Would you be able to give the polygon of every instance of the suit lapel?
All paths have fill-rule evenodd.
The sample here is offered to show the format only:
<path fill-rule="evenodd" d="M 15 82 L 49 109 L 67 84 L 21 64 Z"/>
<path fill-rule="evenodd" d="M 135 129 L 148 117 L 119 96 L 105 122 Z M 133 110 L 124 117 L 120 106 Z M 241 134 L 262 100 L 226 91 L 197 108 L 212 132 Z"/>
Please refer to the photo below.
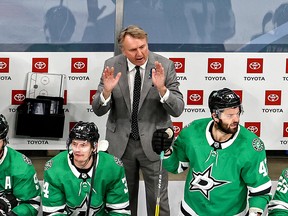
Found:
<path fill-rule="evenodd" d="M 151 71 L 154 66 L 155 59 L 150 52 L 148 59 L 148 60 L 145 71 L 143 87 L 141 93 L 139 105 L 139 111 L 148 93 L 152 86 L 152 76 Z"/>
<path fill-rule="evenodd" d="M 120 67 L 115 68 L 115 75 L 119 72 L 121 71 L 122 73 L 121 77 L 118 84 L 123 95 L 127 108 L 131 114 L 131 103 L 129 87 L 128 82 L 128 78 L 127 74 L 128 72 L 127 65 L 127 61 L 125 57 L 123 55 L 123 58 L 118 62 L 118 66 Z"/>

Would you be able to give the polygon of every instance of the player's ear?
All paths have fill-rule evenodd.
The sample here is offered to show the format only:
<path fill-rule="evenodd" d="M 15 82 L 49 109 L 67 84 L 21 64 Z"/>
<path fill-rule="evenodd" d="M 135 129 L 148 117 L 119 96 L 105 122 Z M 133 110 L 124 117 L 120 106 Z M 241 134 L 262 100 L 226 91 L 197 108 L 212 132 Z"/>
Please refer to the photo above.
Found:
<path fill-rule="evenodd" d="M 217 122 L 219 121 L 218 115 L 214 112 L 210 114 L 212 115 L 211 116 L 214 121 Z"/>
<path fill-rule="evenodd" d="M 96 141 L 93 146 L 94 146 L 93 151 L 93 153 L 96 153 L 98 147 L 98 143 Z"/>

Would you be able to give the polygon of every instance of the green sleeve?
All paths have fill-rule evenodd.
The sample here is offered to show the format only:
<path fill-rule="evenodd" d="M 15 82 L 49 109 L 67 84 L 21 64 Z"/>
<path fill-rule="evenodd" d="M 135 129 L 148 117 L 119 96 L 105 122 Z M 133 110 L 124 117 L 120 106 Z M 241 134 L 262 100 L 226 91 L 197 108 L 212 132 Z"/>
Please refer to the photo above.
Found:
<path fill-rule="evenodd" d="M 36 216 L 40 207 L 40 195 L 41 191 L 39 182 L 34 168 L 32 165 L 28 165 L 27 164 L 26 169 L 24 169 L 21 175 L 15 176 L 15 184 L 13 190 L 13 194 L 17 199 L 19 203 L 19 205 L 18 205 L 11 210 L 18 215 L 25 215 Z"/>
<path fill-rule="evenodd" d="M 106 201 L 106 207 L 107 207 L 113 211 L 109 211 L 109 216 L 123 216 L 130 215 L 130 211 L 126 210 L 129 206 L 129 196 L 127 184 L 124 167 L 113 164 L 111 167 L 111 172 L 113 172 L 113 175 L 111 175 L 111 179 L 108 191 L 107 190 Z"/>

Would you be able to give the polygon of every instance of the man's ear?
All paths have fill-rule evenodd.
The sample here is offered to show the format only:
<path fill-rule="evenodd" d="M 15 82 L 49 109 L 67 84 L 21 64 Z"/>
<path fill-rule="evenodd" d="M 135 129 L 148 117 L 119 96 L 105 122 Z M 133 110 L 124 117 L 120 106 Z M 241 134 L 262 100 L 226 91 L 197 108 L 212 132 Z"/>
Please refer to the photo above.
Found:
<path fill-rule="evenodd" d="M 217 122 L 219 121 L 218 115 L 216 113 L 212 113 L 211 116 L 214 121 Z"/>
<path fill-rule="evenodd" d="M 98 147 L 98 143 L 96 143 L 94 144 L 93 153 L 96 153 Z"/>

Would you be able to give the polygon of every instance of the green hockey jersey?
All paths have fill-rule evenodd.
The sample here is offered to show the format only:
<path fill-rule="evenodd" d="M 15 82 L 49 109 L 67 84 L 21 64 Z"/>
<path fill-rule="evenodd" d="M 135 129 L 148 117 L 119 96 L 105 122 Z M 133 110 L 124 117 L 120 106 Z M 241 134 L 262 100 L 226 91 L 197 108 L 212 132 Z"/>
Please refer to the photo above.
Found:
<path fill-rule="evenodd" d="M 184 198 L 181 203 L 181 211 L 183 215 L 210 215 L 245 215 L 248 210 L 249 206 L 264 210 L 271 198 L 270 190 L 271 188 L 271 181 L 268 175 L 265 150 L 263 142 L 253 133 L 242 126 L 238 125 L 238 130 L 231 139 L 224 143 L 218 143 L 214 141 L 209 130 L 213 122 L 210 117 L 193 121 L 187 127 L 183 128 L 173 145 L 173 152 L 171 156 L 164 159 L 163 165 L 169 172 L 176 173 L 183 171 L 183 167 L 189 167 L 186 179 L 184 193 Z"/>
<path fill-rule="evenodd" d="M 87 200 L 89 196 L 93 168 L 87 173 L 80 173 L 71 162 L 68 152 L 65 151 L 60 153 L 46 163 L 44 171 L 44 180 L 42 194 L 43 215 L 85 215 L 87 208 Z M 91 205 L 89 211 L 91 215 L 130 215 L 129 204 L 129 198 L 124 168 L 121 160 L 105 152 L 99 152 L 97 157 L 96 166 L 96 171 L 92 189 Z"/>
<path fill-rule="evenodd" d="M 20 216 L 37 216 L 40 206 L 40 195 L 41 189 L 39 183 L 34 166 L 32 164 L 31 160 L 24 155 L 17 151 L 5 145 L 3 157 L 0 160 L 0 196 L 6 196 L 9 194 L 11 194 L 17 198 L 18 204 L 11 210 L 16 214 Z"/>
<path fill-rule="evenodd" d="M 275 216 L 281 216 L 288 215 L 288 168 L 287 168 L 283 170 L 279 178 L 276 190 L 273 198 L 270 202 L 268 208 L 268 215 Z"/>

